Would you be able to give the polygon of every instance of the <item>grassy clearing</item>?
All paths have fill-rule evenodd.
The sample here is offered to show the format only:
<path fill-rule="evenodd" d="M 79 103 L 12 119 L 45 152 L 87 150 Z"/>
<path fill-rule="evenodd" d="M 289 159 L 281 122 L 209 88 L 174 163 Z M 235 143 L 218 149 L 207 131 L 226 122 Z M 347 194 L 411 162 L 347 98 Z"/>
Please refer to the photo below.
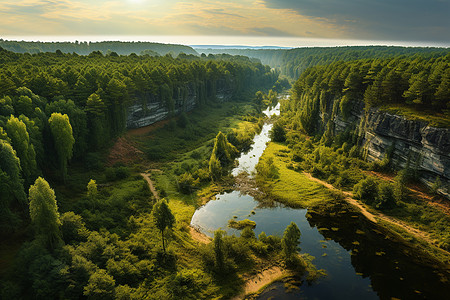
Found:
<path fill-rule="evenodd" d="M 322 185 L 310 180 L 303 174 L 287 168 L 290 161 L 289 154 L 289 148 L 281 144 L 270 142 L 265 150 L 263 155 L 260 160 L 261 161 L 267 160 L 269 157 L 273 157 L 275 166 L 278 168 L 279 174 L 279 178 L 274 180 L 270 180 L 259 178 L 258 181 L 269 194 L 279 201 L 295 207 L 312 207 L 318 205 L 323 202 L 333 199 L 326 188 Z"/>
<path fill-rule="evenodd" d="M 195 110 L 188 115 L 188 123 L 185 128 L 179 127 L 174 120 L 169 122 L 165 126 L 143 136 L 133 137 L 149 159 L 153 161 L 180 161 L 180 154 L 192 151 L 200 147 L 215 137 L 219 131 L 228 131 L 232 128 L 236 128 L 241 121 L 241 117 L 254 112 L 254 107 L 248 104 L 235 102 L 231 104 L 209 104 Z M 203 150 L 199 149 L 200 153 Z"/>
<path fill-rule="evenodd" d="M 412 194 L 409 198 L 399 202 L 395 208 L 388 210 L 382 212 L 385 214 L 400 220 L 413 227 L 430 234 L 430 238 L 436 241 L 435 244 L 440 247 L 446 249 L 450 249 L 450 216 L 446 214 L 439 209 L 430 205 L 422 199 L 415 198 Z"/>
<path fill-rule="evenodd" d="M 437 127 L 450 128 L 450 119 L 449 117 L 450 111 L 445 109 L 443 113 L 434 112 L 423 110 L 418 110 L 412 107 L 405 105 L 396 104 L 394 105 L 384 106 L 380 107 L 380 110 L 397 115 L 402 116 L 409 120 L 418 120 L 426 122 L 433 127 Z"/>

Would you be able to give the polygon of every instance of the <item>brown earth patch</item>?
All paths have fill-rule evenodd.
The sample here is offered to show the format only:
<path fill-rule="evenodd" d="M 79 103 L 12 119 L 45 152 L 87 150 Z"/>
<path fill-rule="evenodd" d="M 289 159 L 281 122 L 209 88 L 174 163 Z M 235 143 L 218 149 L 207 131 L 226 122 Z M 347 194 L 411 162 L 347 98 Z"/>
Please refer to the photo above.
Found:
<path fill-rule="evenodd" d="M 438 196 L 430 194 L 427 187 L 423 184 L 419 183 L 415 183 L 411 184 L 406 185 L 409 189 L 412 197 L 419 199 L 426 202 L 427 204 L 436 208 L 448 215 L 450 215 L 450 201 L 446 199 L 446 198 L 442 196 Z M 391 182 L 395 181 L 395 174 L 389 174 L 371 171 L 367 173 L 381 179 Z"/>
<path fill-rule="evenodd" d="M 190 234 L 193 240 L 203 244 L 207 244 L 211 242 L 211 238 L 210 238 L 195 228 L 190 226 L 189 228 L 190 230 Z"/>
<path fill-rule="evenodd" d="M 144 159 L 143 152 L 136 147 L 133 142 L 124 137 L 119 137 L 116 141 L 114 145 L 110 150 L 110 152 L 108 156 L 106 165 L 111 166 L 118 163 L 122 163 L 125 165 L 129 165 L 135 162 L 141 161 Z"/>
<path fill-rule="evenodd" d="M 140 173 L 141 177 L 142 175 L 145 180 L 146 180 L 153 195 L 156 200 L 160 200 L 158 199 L 160 198 L 152 181 L 148 174 L 144 173 Z"/>
<path fill-rule="evenodd" d="M 147 135 L 153 131 L 160 128 L 165 127 L 163 126 L 167 124 L 171 121 L 168 119 L 160 121 L 144 127 L 134 129 L 130 129 L 127 131 L 127 135 L 134 136 L 140 136 Z"/>

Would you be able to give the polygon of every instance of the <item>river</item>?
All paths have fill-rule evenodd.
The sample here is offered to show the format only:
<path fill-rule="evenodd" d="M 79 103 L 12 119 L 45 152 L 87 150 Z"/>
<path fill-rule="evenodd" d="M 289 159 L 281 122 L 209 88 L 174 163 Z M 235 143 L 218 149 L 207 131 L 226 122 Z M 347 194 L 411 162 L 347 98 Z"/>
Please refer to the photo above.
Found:
<path fill-rule="evenodd" d="M 449 277 L 448 271 L 441 271 L 415 254 L 413 249 L 391 237 L 387 232 L 368 221 L 361 215 L 336 205 L 331 205 L 321 212 L 304 209 L 293 209 L 278 203 L 268 206 L 262 205 L 251 196 L 237 191 L 216 195 L 216 199 L 197 209 L 192 218 L 191 225 L 210 237 L 219 228 L 231 234 L 239 235 L 240 231 L 227 227 L 228 221 L 233 218 L 237 220 L 249 219 L 256 222 L 255 235 L 264 231 L 267 235 L 282 235 L 285 228 L 292 221 L 297 224 L 301 232 L 300 248 L 302 253 L 307 253 L 315 257 L 313 261 L 317 268 L 326 270 L 327 276 L 311 284 L 303 283 L 298 290 L 287 293 L 282 283 L 273 283 L 257 299 L 332 299 L 391 299 L 392 297 L 400 299 L 445 299 L 450 289 L 449 283 L 442 280 Z M 252 148 L 238 159 L 239 165 L 231 171 L 234 177 L 244 171 L 251 175 L 270 138 L 269 134 L 272 124 L 266 123 L 259 134 L 255 136 Z M 274 108 L 263 112 L 269 116 L 280 113 L 279 104 Z"/>

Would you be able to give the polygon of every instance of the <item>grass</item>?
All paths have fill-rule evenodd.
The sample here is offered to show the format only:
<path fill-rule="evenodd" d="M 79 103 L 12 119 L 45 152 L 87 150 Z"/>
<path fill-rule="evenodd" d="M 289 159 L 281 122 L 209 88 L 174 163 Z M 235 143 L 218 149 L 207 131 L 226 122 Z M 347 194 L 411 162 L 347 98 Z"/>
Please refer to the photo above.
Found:
<path fill-rule="evenodd" d="M 394 208 L 383 212 L 386 213 L 385 214 L 405 222 L 411 226 L 425 232 L 429 233 L 431 238 L 436 241 L 436 245 L 448 250 L 450 247 L 450 217 L 439 209 L 431 206 L 423 200 L 414 198 L 412 195 L 409 199 L 401 202 Z"/>
<path fill-rule="evenodd" d="M 324 201 L 328 201 L 333 199 L 326 188 L 321 184 L 311 181 L 303 174 L 287 168 L 287 166 L 290 161 L 288 155 L 290 149 L 286 146 L 278 143 L 270 142 L 264 152 L 260 160 L 265 160 L 270 157 L 274 157 L 274 163 L 279 172 L 279 178 L 271 181 L 263 180 L 258 180 L 259 182 L 267 192 L 277 200 L 294 207 L 312 207 L 318 205 Z"/>
<path fill-rule="evenodd" d="M 386 106 L 381 106 L 380 110 L 388 112 L 394 114 L 402 116 L 409 120 L 418 120 L 422 121 L 427 122 L 429 126 L 436 127 L 450 128 L 450 111 L 445 109 L 443 113 L 439 113 L 423 110 L 419 110 L 413 107 L 406 105 L 396 104 Z"/>
<path fill-rule="evenodd" d="M 133 137 L 140 147 L 146 154 L 149 159 L 153 161 L 168 161 L 179 160 L 180 154 L 192 151 L 199 148 L 207 142 L 213 139 L 217 135 L 218 131 L 222 131 L 226 132 L 232 128 L 236 128 L 241 121 L 241 117 L 254 111 L 253 106 L 245 103 L 239 103 L 220 104 L 209 104 L 195 110 L 188 115 L 189 123 L 185 128 L 178 127 L 175 122 L 170 122 L 162 128 L 143 136 Z M 237 114 L 233 113 L 236 111 L 240 112 Z"/>

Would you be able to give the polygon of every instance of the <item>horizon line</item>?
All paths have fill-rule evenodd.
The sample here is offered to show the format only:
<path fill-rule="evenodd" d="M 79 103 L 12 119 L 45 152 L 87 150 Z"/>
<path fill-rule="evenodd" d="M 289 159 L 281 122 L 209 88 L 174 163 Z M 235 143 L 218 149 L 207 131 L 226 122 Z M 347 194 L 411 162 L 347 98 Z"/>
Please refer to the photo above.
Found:
<path fill-rule="evenodd" d="M 450 42 L 426 41 L 393 41 L 371 40 L 347 39 L 314 38 L 300 37 L 289 37 L 233 36 L 206 36 L 202 35 L 192 36 L 185 35 L 181 36 L 171 35 L 148 36 L 98 35 L 45 35 L 41 36 L 31 35 L 11 35 L 7 36 L 0 36 L 1 39 L 9 41 L 44 42 L 102 42 L 106 41 L 111 42 L 148 42 L 183 45 L 194 47 L 195 46 L 213 46 L 236 47 L 282 47 L 286 48 L 321 47 L 364 46 L 390 46 L 413 47 L 426 47 L 449 48 Z"/>

